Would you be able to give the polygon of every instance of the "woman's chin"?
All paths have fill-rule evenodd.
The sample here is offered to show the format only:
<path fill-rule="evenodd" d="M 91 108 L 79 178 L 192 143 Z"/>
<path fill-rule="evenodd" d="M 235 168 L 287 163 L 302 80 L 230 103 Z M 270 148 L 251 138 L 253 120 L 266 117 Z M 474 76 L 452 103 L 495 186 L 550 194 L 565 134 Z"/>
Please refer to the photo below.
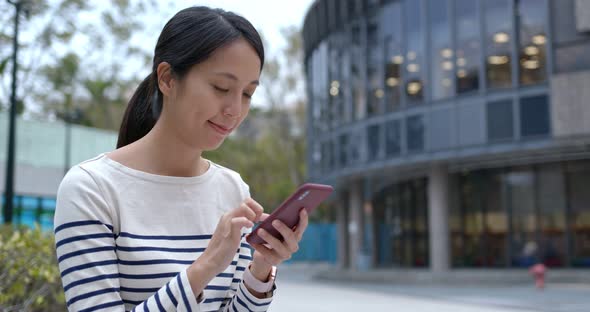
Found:
<path fill-rule="evenodd" d="M 206 151 L 212 151 L 218 149 L 222 144 L 225 140 L 225 138 L 221 139 L 220 139 L 213 141 L 208 142 L 208 143 L 203 150 Z"/>

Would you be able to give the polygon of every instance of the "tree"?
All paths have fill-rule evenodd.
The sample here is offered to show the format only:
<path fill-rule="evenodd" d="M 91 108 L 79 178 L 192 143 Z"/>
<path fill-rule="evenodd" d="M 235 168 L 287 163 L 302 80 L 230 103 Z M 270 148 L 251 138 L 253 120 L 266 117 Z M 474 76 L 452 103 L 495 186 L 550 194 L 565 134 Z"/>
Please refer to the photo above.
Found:
<path fill-rule="evenodd" d="M 145 13 L 159 4 L 155 1 L 110 0 L 110 3 L 78 0 L 31 0 L 26 2 L 29 9 L 29 18 L 23 25 L 24 38 L 21 43 L 22 56 L 19 56 L 19 95 L 26 108 L 24 113 L 39 118 L 65 118 L 65 112 L 71 109 L 83 112 L 83 122 L 91 126 L 114 129 L 121 114 L 119 109 L 111 109 L 110 105 L 121 106 L 126 102 L 129 87 L 136 84 L 139 79 L 136 75 L 127 73 L 124 69 L 129 60 L 150 62 L 150 52 L 144 49 L 141 43 L 133 44 L 131 39 L 147 27 Z M 7 105 L 9 79 L 7 73 L 5 60 L 10 57 L 10 44 L 2 44 L 11 40 L 11 30 L 7 26 L 14 15 L 6 14 L 0 17 L 0 60 L 0 106 Z M 9 3 L 0 2 L 0 11 L 9 12 Z"/>

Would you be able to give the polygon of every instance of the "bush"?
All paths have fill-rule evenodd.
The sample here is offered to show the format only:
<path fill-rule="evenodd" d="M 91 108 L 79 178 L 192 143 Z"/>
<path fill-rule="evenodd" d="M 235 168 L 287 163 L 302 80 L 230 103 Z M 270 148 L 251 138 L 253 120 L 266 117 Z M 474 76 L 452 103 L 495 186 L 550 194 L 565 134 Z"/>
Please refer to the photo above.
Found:
<path fill-rule="evenodd" d="M 38 226 L 33 229 L 25 227 L 16 228 L 8 225 L 3 225 L 0 229 L 0 311 L 67 311 L 55 252 L 54 236 L 49 233 L 43 232 Z"/>

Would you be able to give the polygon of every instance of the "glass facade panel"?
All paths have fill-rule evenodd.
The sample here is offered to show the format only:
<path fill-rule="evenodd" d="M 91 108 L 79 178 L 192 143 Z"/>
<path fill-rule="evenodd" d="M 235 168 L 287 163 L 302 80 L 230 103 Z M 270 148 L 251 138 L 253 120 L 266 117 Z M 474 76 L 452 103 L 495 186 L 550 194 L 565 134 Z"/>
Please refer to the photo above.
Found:
<path fill-rule="evenodd" d="M 350 148 L 350 163 L 353 164 L 359 164 L 357 163 L 361 161 L 361 156 L 363 144 L 363 132 L 358 131 L 356 132 L 352 132 L 350 135 L 349 150 Z"/>
<path fill-rule="evenodd" d="M 378 265 L 382 267 L 423 267 L 428 265 L 429 254 L 427 205 L 426 190 L 426 179 L 417 179 L 406 182 L 389 186 L 376 197 L 373 205 L 375 209 L 374 217 L 375 231 L 378 238 L 377 259 Z"/>
<path fill-rule="evenodd" d="M 384 46 L 385 53 L 384 58 L 385 67 L 384 72 L 385 104 L 385 111 L 390 112 L 400 109 L 401 104 L 401 98 L 400 87 L 402 80 L 402 68 L 404 64 L 404 60 L 402 52 L 402 28 L 401 3 L 397 2 L 389 5 L 383 10 L 381 21 L 381 30 L 383 34 Z"/>
<path fill-rule="evenodd" d="M 349 158 L 348 154 L 349 148 L 349 138 L 348 134 L 344 134 L 339 136 L 339 166 L 342 167 L 346 167 L 349 163 Z"/>
<path fill-rule="evenodd" d="M 368 153 L 367 158 L 369 161 L 378 159 L 380 154 L 381 146 L 381 125 L 371 125 L 367 130 L 367 139 L 368 145 L 367 149 Z"/>
<path fill-rule="evenodd" d="M 422 115 L 417 115 L 406 118 L 406 122 L 407 146 L 408 151 L 412 152 L 417 151 L 422 151 L 424 148 L 424 140 L 425 128 L 424 119 Z"/>
<path fill-rule="evenodd" d="M 481 50 L 480 45 L 480 25 L 478 15 L 477 5 L 478 1 L 470 0 L 455 0 L 455 12 L 456 16 L 455 20 L 456 38 L 456 56 L 455 60 L 456 66 L 456 89 L 457 93 L 463 93 L 479 90 L 479 71 Z"/>
<path fill-rule="evenodd" d="M 549 112 L 548 98 L 545 94 L 541 96 L 529 97 L 520 99 L 520 109 L 521 131 L 521 136 L 525 137 L 532 136 L 543 136 L 548 135 L 550 130 L 549 126 L 550 121 Z"/>
<path fill-rule="evenodd" d="M 484 1 L 485 23 L 486 35 L 485 39 L 486 45 L 486 66 L 487 88 L 500 88 L 511 87 L 512 83 L 511 56 L 511 48 L 514 41 L 511 37 L 513 21 L 513 17 L 510 13 L 511 0 L 495 0 L 493 1 Z"/>
<path fill-rule="evenodd" d="M 566 265 L 567 244 L 566 233 L 566 205 L 565 182 L 561 164 L 554 164 L 540 167 L 537 173 L 538 201 L 540 234 L 539 249 L 540 260 L 546 265 L 552 267 L 561 267 Z"/>
<path fill-rule="evenodd" d="M 514 171 L 506 174 L 505 179 L 509 194 L 511 213 L 511 227 L 512 231 L 511 240 L 511 265 L 517 267 L 529 267 L 537 262 L 537 241 L 536 230 L 538 227 L 537 215 L 535 211 L 536 204 L 535 200 L 534 179 L 533 171 L 527 170 L 522 171 Z"/>
<path fill-rule="evenodd" d="M 329 79 L 330 83 L 329 88 L 329 104 L 332 123 L 332 126 L 336 126 L 342 122 L 343 118 L 342 119 L 344 104 L 343 97 L 343 93 L 341 89 L 343 85 L 340 62 L 342 62 L 342 49 L 339 44 L 333 43 L 330 47 L 329 56 Z"/>
<path fill-rule="evenodd" d="M 526 267 L 539 262 L 551 267 L 581 266 L 590 268 L 590 196 L 586 186 L 590 184 L 590 162 L 586 161 L 565 163 L 556 163 L 492 170 L 480 170 L 459 174 L 449 181 L 458 181 L 457 188 L 453 188 L 457 203 L 451 210 L 450 220 L 452 255 L 453 266 L 478 267 Z"/>
<path fill-rule="evenodd" d="M 423 10 L 421 1 L 407 0 L 404 3 L 405 30 L 407 35 L 407 46 L 405 60 L 405 67 L 406 81 L 405 90 L 407 97 L 407 103 L 411 105 L 421 103 L 424 99 L 424 91 L 425 85 L 424 72 L 424 57 L 425 53 L 424 42 L 424 30 L 422 26 L 422 18 Z"/>
<path fill-rule="evenodd" d="M 500 101 L 487 103 L 487 120 L 488 140 L 490 141 L 512 139 L 514 135 L 513 126 L 513 115 L 512 100 Z"/>
<path fill-rule="evenodd" d="M 518 0 L 517 12 L 519 39 L 519 61 L 520 69 L 519 80 L 522 85 L 529 85 L 546 81 L 546 62 L 547 52 L 546 47 L 547 43 L 546 26 L 548 20 L 546 10 L 547 6 L 545 0 Z"/>
<path fill-rule="evenodd" d="M 367 109 L 367 116 L 370 117 L 379 114 L 381 111 L 381 100 L 384 96 L 384 91 L 381 87 L 381 81 L 379 73 L 379 69 L 381 62 L 381 55 L 382 50 L 380 47 L 378 33 L 378 27 L 376 23 L 369 23 L 367 30 L 367 67 L 368 89 L 367 100 L 368 98 Z"/>
<path fill-rule="evenodd" d="M 508 232 L 508 220 L 503 202 L 502 174 L 497 172 L 481 171 L 462 174 L 458 177 L 458 210 L 455 210 L 453 217 L 460 224 L 453 227 L 452 237 L 453 259 L 452 263 L 457 266 L 474 267 L 491 267 L 504 266 L 506 262 L 506 243 Z"/>
<path fill-rule="evenodd" d="M 453 53 L 451 43 L 451 34 L 449 12 L 450 0 L 431 0 L 428 2 L 430 23 L 430 36 L 431 48 L 430 55 L 432 82 L 432 96 L 433 100 L 443 99 L 454 95 L 453 82 Z"/>
<path fill-rule="evenodd" d="M 399 120 L 388 121 L 385 127 L 385 138 L 386 156 L 390 157 L 399 155 L 401 151 L 401 128 Z"/>
<path fill-rule="evenodd" d="M 353 120 L 359 120 L 365 118 L 366 106 L 366 99 L 364 90 L 364 86 L 362 74 L 362 67 L 363 60 L 362 56 L 361 33 L 361 29 L 359 25 L 352 26 L 351 69 L 350 68 L 351 79 L 351 83 L 353 107 Z"/>
<path fill-rule="evenodd" d="M 571 249 L 573 266 L 579 266 L 590 267 L 590 193 L 587 188 L 590 184 L 590 163 L 586 162 L 572 165 L 568 168 L 567 177 L 567 181 L 568 195 L 571 214 L 568 219 L 569 226 L 571 233 L 572 244 Z"/>

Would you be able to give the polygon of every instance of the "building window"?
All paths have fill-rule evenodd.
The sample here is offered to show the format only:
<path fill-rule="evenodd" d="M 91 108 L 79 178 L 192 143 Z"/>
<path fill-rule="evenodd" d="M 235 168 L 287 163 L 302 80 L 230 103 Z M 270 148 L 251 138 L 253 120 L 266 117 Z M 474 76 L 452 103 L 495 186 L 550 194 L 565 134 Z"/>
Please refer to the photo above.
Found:
<path fill-rule="evenodd" d="M 520 98 L 520 112 L 521 134 L 522 137 L 537 136 L 545 136 L 549 134 L 549 111 L 548 98 L 545 94 L 541 96 L 537 96 L 524 98 Z"/>
<path fill-rule="evenodd" d="M 380 158 L 379 156 L 381 148 L 381 129 L 380 125 L 373 125 L 368 127 L 367 133 L 368 151 L 367 159 L 370 161 Z"/>
<path fill-rule="evenodd" d="M 385 129 L 385 133 L 386 145 L 385 145 L 387 157 L 390 157 L 399 155 L 401 151 L 401 128 L 399 120 L 393 120 L 386 123 Z"/>
<path fill-rule="evenodd" d="M 429 238 L 427 208 L 426 179 L 423 178 L 391 185 L 375 197 L 374 204 L 375 210 L 373 222 L 378 237 L 377 241 L 378 267 L 424 267 L 429 265 Z"/>
<path fill-rule="evenodd" d="M 451 219 L 455 221 L 451 225 L 451 242 L 454 266 L 475 267 L 497 267 L 506 265 L 506 244 L 508 233 L 508 219 L 503 201 L 502 174 L 485 171 L 476 171 L 459 175 L 454 180 L 458 182 L 457 189 L 457 207 L 451 210 Z"/>
<path fill-rule="evenodd" d="M 424 99 L 424 90 L 425 86 L 424 71 L 423 65 L 425 52 L 424 43 L 424 30 L 422 26 L 422 16 L 423 10 L 421 1 L 409 0 L 404 1 L 405 25 L 405 29 L 407 36 L 407 46 L 405 60 L 405 66 L 406 80 L 405 89 L 408 104 L 420 104 Z"/>
<path fill-rule="evenodd" d="M 477 8 L 477 1 L 469 0 L 455 0 L 455 9 L 456 15 L 455 22 L 456 36 L 457 40 L 456 45 L 455 61 L 456 77 L 456 87 L 457 93 L 464 93 L 479 90 L 479 70 L 481 50 L 480 47 L 480 29 Z"/>
<path fill-rule="evenodd" d="M 348 152 L 349 148 L 349 141 L 347 133 L 339 136 L 339 166 L 343 168 L 348 166 L 349 162 Z"/>
<path fill-rule="evenodd" d="M 378 27 L 376 23 L 369 23 L 367 30 L 367 67 L 368 89 L 368 93 L 367 97 L 368 101 L 367 106 L 367 116 L 369 117 L 380 113 L 381 100 L 384 96 L 384 91 L 381 87 L 379 72 L 379 66 L 381 58 L 380 53 L 382 51 L 379 47 Z"/>
<path fill-rule="evenodd" d="M 350 163 L 353 164 L 358 164 L 361 160 L 361 155 L 362 151 L 361 149 L 364 145 L 363 146 L 364 143 L 362 139 L 364 134 L 358 131 L 356 132 L 351 133 L 351 138 L 349 143 L 355 142 L 357 144 L 349 144 L 350 154 Z"/>
<path fill-rule="evenodd" d="M 342 54 L 342 50 L 339 45 L 335 44 L 330 45 L 329 71 L 329 100 L 330 112 L 332 116 L 332 126 L 336 126 L 344 121 L 343 115 L 344 108 L 343 93 L 342 89 L 343 85 L 341 70 Z"/>
<path fill-rule="evenodd" d="M 402 29 L 401 4 L 397 2 L 384 7 L 381 19 L 381 29 L 384 36 L 384 60 L 385 66 L 384 73 L 385 103 L 386 111 L 390 112 L 398 110 L 401 105 L 401 95 L 400 87 L 402 80 L 402 69 L 404 62 L 402 51 Z"/>
<path fill-rule="evenodd" d="M 500 101 L 487 103 L 487 136 L 489 141 L 493 141 L 511 139 L 514 137 L 513 124 L 513 113 L 512 100 L 504 100 Z"/>
<path fill-rule="evenodd" d="M 546 2 L 541 0 L 519 0 L 516 8 L 518 21 L 519 43 L 519 61 L 520 69 L 519 80 L 522 85 L 529 85 L 546 81 L 546 50 L 547 38 L 545 28 L 547 23 Z"/>
<path fill-rule="evenodd" d="M 588 192 L 588 185 L 590 185 L 590 165 L 587 161 L 583 163 L 573 164 L 568 168 L 567 177 L 568 195 L 571 208 L 571 214 L 568 219 L 572 238 L 571 248 L 572 254 L 572 265 L 577 266 L 590 267 L 590 192 Z"/>
<path fill-rule="evenodd" d="M 432 83 L 432 94 L 433 100 L 443 99 L 454 95 L 453 82 L 453 53 L 451 45 L 451 37 L 449 11 L 450 0 L 430 0 L 428 3 L 429 11 L 429 15 L 431 26 L 430 36 L 431 46 L 431 54 L 430 59 L 431 63 Z"/>
<path fill-rule="evenodd" d="M 511 211 L 510 220 L 511 218 L 511 265 L 517 267 L 529 267 L 536 263 L 537 259 L 537 247 L 536 231 L 538 222 L 535 210 L 535 190 L 534 173 L 529 170 L 516 170 L 506 174 L 504 180 L 507 187 L 509 203 Z"/>
<path fill-rule="evenodd" d="M 511 87 L 512 83 L 511 56 L 511 49 L 513 41 L 511 37 L 512 23 L 512 17 L 510 10 L 511 0 L 495 0 L 493 1 L 483 1 L 484 7 L 486 34 L 485 40 L 486 44 L 486 70 L 487 84 L 488 88 L 502 88 Z"/>
<path fill-rule="evenodd" d="M 329 147 L 330 149 L 329 144 L 328 142 L 325 142 L 321 144 L 321 172 L 326 173 L 330 171 L 330 167 L 329 164 L 331 156 L 330 154 Z"/>
<path fill-rule="evenodd" d="M 567 246 L 566 231 L 566 205 L 565 182 L 563 171 L 560 164 L 542 166 L 537 172 L 537 202 L 539 209 L 539 221 L 541 237 L 538 248 L 540 259 L 545 265 L 553 267 L 560 267 L 566 265 L 566 250 Z"/>
<path fill-rule="evenodd" d="M 424 119 L 422 115 L 417 115 L 406 118 L 407 143 L 407 149 L 411 152 L 420 151 L 424 150 L 424 136 L 425 130 Z"/>
<path fill-rule="evenodd" d="M 546 164 L 531 167 L 507 168 L 500 170 L 481 170 L 459 174 L 452 181 L 458 181 L 454 194 L 458 204 L 450 211 L 453 266 L 482 267 L 526 267 L 539 262 L 551 267 L 577 266 L 590 268 L 590 195 L 586 190 L 590 180 L 590 162 L 586 161 Z"/>
<path fill-rule="evenodd" d="M 362 66 L 362 59 L 361 30 L 360 26 L 356 25 L 352 27 L 351 66 L 351 74 L 353 110 L 353 120 L 359 120 L 364 118 L 365 114 L 366 99 L 364 89 L 361 70 Z"/>

